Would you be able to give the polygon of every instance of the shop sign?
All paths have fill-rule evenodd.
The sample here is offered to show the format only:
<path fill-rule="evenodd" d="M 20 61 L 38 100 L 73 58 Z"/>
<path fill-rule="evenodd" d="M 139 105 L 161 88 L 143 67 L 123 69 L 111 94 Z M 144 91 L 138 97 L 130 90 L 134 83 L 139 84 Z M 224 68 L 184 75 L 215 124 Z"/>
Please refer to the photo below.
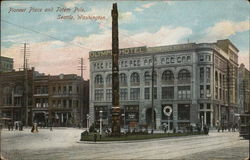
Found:
<path fill-rule="evenodd" d="M 139 47 L 129 48 L 119 49 L 119 55 L 135 54 L 145 53 L 147 50 L 146 46 L 142 46 L 144 47 Z M 106 50 L 102 51 L 92 51 L 88 53 L 90 53 L 89 57 L 90 55 L 90 58 L 102 57 L 107 56 L 111 56 L 112 54 L 112 50 Z"/>

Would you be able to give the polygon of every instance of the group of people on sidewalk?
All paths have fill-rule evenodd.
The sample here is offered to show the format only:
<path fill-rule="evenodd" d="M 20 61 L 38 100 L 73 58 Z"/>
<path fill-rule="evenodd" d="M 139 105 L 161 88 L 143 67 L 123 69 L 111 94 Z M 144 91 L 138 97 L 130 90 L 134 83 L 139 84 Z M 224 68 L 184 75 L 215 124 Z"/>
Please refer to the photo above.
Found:
<path fill-rule="evenodd" d="M 10 121 L 11 122 L 8 122 L 7 126 L 8 124 L 8 128 L 9 132 L 11 129 L 13 132 L 15 126 L 15 130 L 23 131 L 21 130 L 23 130 L 23 126 L 22 122 L 14 122 L 14 123 Z"/>
<path fill-rule="evenodd" d="M 225 131 L 223 130 L 228 130 L 230 133 L 230 131 L 235 132 L 237 132 L 235 131 L 239 128 L 238 127 L 237 123 L 229 123 L 228 125 L 222 124 L 221 124 L 218 122 L 217 121 L 216 127 L 218 132 L 220 132 L 220 129 L 223 133 Z"/>

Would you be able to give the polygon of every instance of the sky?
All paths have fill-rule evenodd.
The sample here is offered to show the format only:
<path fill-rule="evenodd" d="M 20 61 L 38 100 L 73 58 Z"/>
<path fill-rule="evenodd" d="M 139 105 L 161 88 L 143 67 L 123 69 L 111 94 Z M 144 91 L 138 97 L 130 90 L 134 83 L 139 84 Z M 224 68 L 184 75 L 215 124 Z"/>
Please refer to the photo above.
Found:
<path fill-rule="evenodd" d="M 76 0 L 74 1 L 3 1 L 1 4 L 1 55 L 14 58 L 14 65 L 15 69 L 22 68 L 23 58 L 23 43 L 28 43 L 28 58 L 29 66 L 42 73 L 55 75 L 60 73 L 67 74 L 73 73 L 80 75 L 79 64 L 79 58 L 83 58 L 86 69 L 84 72 L 84 79 L 89 79 L 89 51 L 98 50 L 111 49 L 111 15 L 112 3 L 117 1 L 86 1 Z M 244 63 L 246 67 L 249 67 L 249 34 L 250 27 L 249 23 L 250 5 L 246 0 L 182 0 L 178 1 L 121 1 L 117 2 L 119 15 L 119 48 L 129 47 L 148 46 L 148 47 L 159 46 L 192 42 L 196 43 L 211 42 L 215 42 L 220 39 L 229 39 L 239 50 L 239 64 Z"/>

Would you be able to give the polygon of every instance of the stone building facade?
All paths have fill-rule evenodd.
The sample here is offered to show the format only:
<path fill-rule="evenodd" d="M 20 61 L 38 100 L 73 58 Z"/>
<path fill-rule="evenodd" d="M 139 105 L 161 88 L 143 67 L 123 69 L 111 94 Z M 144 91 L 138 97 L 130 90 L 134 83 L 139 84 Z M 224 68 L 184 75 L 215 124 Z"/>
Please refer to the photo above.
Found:
<path fill-rule="evenodd" d="M 13 69 L 13 59 L 11 58 L 0 56 L 0 72 L 11 72 Z"/>
<path fill-rule="evenodd" d="M 194 125 L 198 123 L 204 123 L 212 127 L 217 123 L 228 123 L 232 122 L 234 113 L 237 112 L 237 83 L 238 49 L 228 40 L 219 40 L 214 43 L 193 43 L 154 47 L 148 47 L 144 46 L 140 47 L 120 49 L 119 71 L 120 77 L 120 103 L 121 111 L 123 116 L 121 122 L 126 126 L 151 125 L 152 101 L 152 88 L 153 88 L 155 122 L 157 129 L 167 122 L 168 117 L 164 113 L 164 106 L 170 106 L 173 112 L 170 118 L 170 123 L 171 129 L 175 128 L 182 129 L 189 125 Z M 99 110 L 103 111 L 104 124 L 111 126 L 112 85 L 112 75 L 111 50 L 105 50 L 103 51 L 93 51 L 89 52 L 90 62 L 90 108 L 91 122 L 98 121 L 99 117 Z M 152 87 L 152 72 L 153 58 L 154 60 L 154 83 Z"/>
<path fill-rule="evenodd" d="M 244 64 L 241 64 L 239 68 L 238 77 L 239 90 L 238 91 L 238 97 L 239 113 L 242 114 L 246 113 L 250 113 L 250 71 L 246 68 Z"/>
<path fill-rule="evenodd" d="M 86 116 L 89 107 L 87 102 L 88 100 L 88 93 L 86 92 L 88 85 L 88 81 L 85 81 L 80 77 L 74 74 L 63 75 L 63 74 L 58 75 L 54 76 L 41 74 L 37 72 L 33 69 L 27 71 L 27 78 L 28 86 L 26 91 L 24 74 L 25 75 L 24 71 L 20 71 L 4 72 L 0 73 L 0 104 L 1 116 L 4 118 L 8 118 L 13 121 L 22 121 L 25 125 L 26 111 L 27 107 L 25 102 L 26 98 L 28 101 L 28 110 L 29 126 L 32 122 L 36 122 L 42 125 L 49 126 L 51 123 L 55 126 L 82 126 L 86 125 Z"/>
<path fill-rule="evenodd" d="M 54 76 L 47 75 L 35 76 L 33 85 L 34 83 L 33 89 L 34 87 L 33 104 L 33 121 L 41 122 L 48 125 L 52 123 L 55 126 L 63 126 L 61 127 L 70 126 L 82 126 L 86 123 L 84 118 L 86 115 L 85 111 L 88 107 L 86 103 L 84 103 L 84 97 L 86 93 L 84 94 L 84 88 L 89 82 L 85 81 L 80 77 L 74 74 L 69 74 L 67 75 L 61 74 Z"/>
<path fill-rule="evenodd" d="M 27 70 L 27 87 L 25 87 L 25 73 L 24 71 L 20 71 L 4 72 L 0 73 L 0 104 L 1 116 L 4 118 L 9 118 L 13 121 L 19 121 L 23 122 L 24 125 L 26 121 L 26 110 L 28 109 L 29 120 L 28 118 L 28 121 L 30 125 L 32 120 L 30 117 L 31 117 L 32 102 L 33 93 L 32 95 L 33 85 L 33 79 L 34 69 L 31 70 Z M 26 99 L 28 103 L 25 103 Z"/>

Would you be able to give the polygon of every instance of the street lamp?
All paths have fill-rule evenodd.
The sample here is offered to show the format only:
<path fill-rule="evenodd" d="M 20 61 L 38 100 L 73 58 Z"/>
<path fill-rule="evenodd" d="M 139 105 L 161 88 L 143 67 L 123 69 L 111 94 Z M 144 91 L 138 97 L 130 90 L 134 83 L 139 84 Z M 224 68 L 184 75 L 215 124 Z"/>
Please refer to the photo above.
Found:
<path fill-rule="evenodd" d="M 101 140 L 102 132 L 102 121 L 103 111 L 101 110 L 99 111 L 100 115 L 100 138 Z"/>
<path fill-rule="evenodd" d="M 201 128 L 202 126 L 201 130 L 203 131 L 203 116 L 201 116 L 201 126 L 202 124 Z"/>
<path fill-rule="evenodd" d="M 125 134 L 125 114 L 124 112 L 121 116 L 123 117 L 124 125 L 123 123 L 124 132 Z"/>
<path fill-rule="evenodd" d="M 88 113 L 87 115 L 87 130 L 89 133 L 89 120 L 91 117 Z"/>

